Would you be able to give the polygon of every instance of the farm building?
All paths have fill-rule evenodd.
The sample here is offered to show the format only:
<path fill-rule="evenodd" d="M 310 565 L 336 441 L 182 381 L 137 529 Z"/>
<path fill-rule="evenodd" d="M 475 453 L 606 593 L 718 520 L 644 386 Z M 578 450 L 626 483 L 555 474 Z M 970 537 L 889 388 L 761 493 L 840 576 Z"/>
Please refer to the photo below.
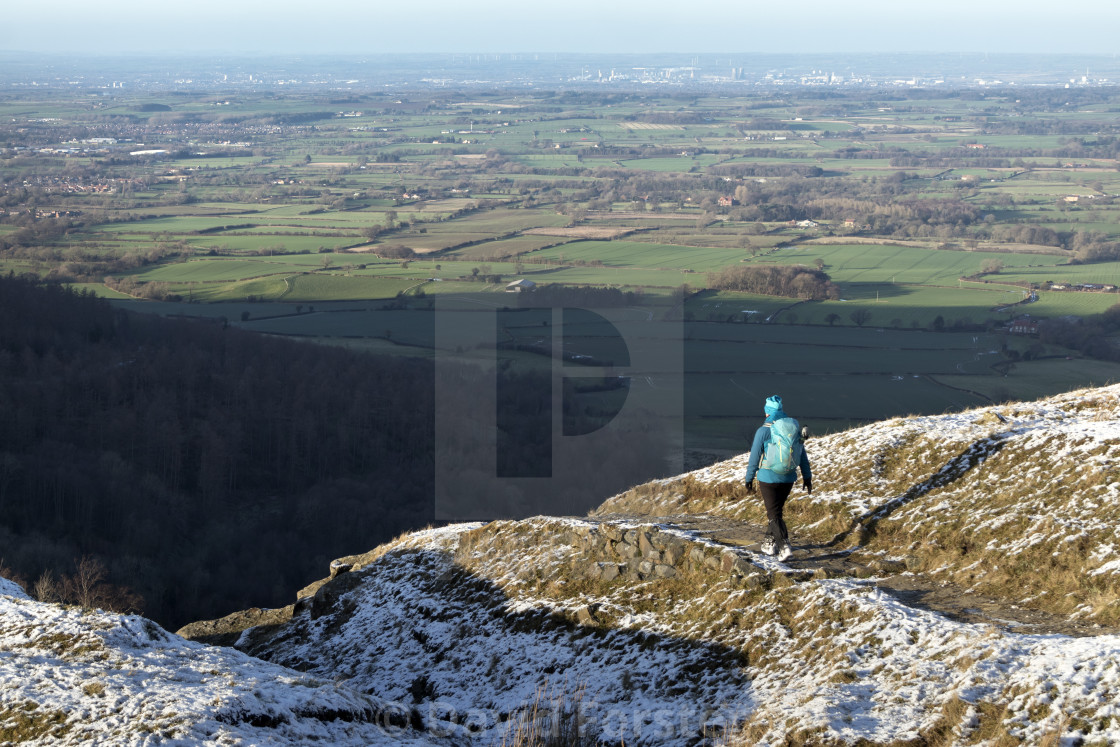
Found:
<path fill-rule="evenodd" d="M 1037 335 L 1039 331 L 1039 321 L 1028 318 L 1021 318 L 1012 321 L 1007 329 L 1010 334 L 1023 335 Z"/>
<path fill-rule="evenodd" d="M 519 279 L 506 285 L 506 292 L 512 292 L 516 293 L 532 291 L 536 288 L 536 283 L 527 279 Z"/>

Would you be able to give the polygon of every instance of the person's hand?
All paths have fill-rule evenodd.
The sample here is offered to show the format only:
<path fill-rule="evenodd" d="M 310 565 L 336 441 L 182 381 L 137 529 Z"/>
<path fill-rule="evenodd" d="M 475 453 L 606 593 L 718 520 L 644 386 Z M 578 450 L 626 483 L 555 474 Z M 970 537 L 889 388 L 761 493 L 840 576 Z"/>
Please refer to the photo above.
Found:
<path fill-rule="evenodd" d="M 751 495 L 755 494 L 756 490 L 755 484 L 753 480 L 746 483 L 746 492 Z"/>
<path fill-rule="evenodd" d="M 803 479 L 803 486 L 807 494 L 812 494 L 812 481 L 808 479 Z"/>

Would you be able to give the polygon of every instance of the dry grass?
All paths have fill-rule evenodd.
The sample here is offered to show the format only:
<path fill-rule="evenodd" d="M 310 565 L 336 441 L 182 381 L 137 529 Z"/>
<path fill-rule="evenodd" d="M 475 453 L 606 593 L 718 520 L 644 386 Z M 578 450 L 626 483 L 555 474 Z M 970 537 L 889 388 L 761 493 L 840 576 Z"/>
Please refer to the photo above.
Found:
<path fill-rule="evenodd" d="M 1029 444 L 1013 444 L 989 456 L 957 478 L 875 523 L 872 532 L 865 538 L 867 550 L 910 555 L 912 570 L 933 575 L 973 591 L 1060 615 L 1077 614 L 1103 624 L 1120 624 L 1120 578 L 1115 574 L 1093 574 L 1093 552 L 1111 539 L 1111 527 L 1120 521 L 1120 508 L 1106 498 L 1109 483 L 1117 478 L 1113 472 L 1086 461 L 1095 452 L 1091 449 L 1060 464 L 1048 465 L 1049 455 L 1076 447 L 1058 438 L 1033 439 Z M 1028 470 L 1037 464 L 1049 469 Z"/>
<path fill-rule="evenodd" d="M 68 717 L 65 712 L 44 709 L 34 702 L 29 700 L 19 704 L 0 706 L 0 742 L 26 742 L 45 739 L 49 737 L 53 740 L 59 739 L 67 734 L 69 727 L 66 723 Z"/>
<path fill-rule="evenodd" d="M 57 632 L 40 635 L 20 645 L 20 647 L 45 651 L 64 660 L 71 661 L 79 660 L 91 655 L 95 655 L 99 658 L 103 658 L 107 655 L 105 645 L 101 638 L 91 632 L 87 631 L 80 634 L 72 634 Z"/>
<path fill-rule="evenodd" d="M 597 741 L 584 717 L 582 688 L 577 688 L 573 693 L 555 692 L 542 687 L 537 690 L 533 703 L 507 724 L 507 728 L 501 742 L 501 747 L 592 747 Z"/>
<path fill-rule="evenodd" d="M 82 688 L 83 692 L 88 696 L 99 696 L 103 694 L 105 690 L 104 684 L 97 682 L 90 682 L 83 685 Z"/>
<path fill-rule="evenodd" d="M 877 742 L 861 739 L 855 743 L 858 747 L 948 747 L 961 744 L 981 744 L 985 747 L 1012 747 L 1023 743 L 1022 739 L 1011 734 L 1005 724 L 1008 714 L 1006 706 L 983 702 L 972 704 L 953 694 L 942 706 L 934 724 L 916 738 L 912 739 Z M 826 736 L 821 729 L 803 729 L 786 731 L 784 717 L 760 710 L 717 743 L 718 747 L 752 747 L 763 742 L 790 747 L 837 747 L 853 744 L 849 741 Z M 1051 747 L 1062 744 L 1061 735 L 1068 731 L 1069 720 L 1065 719 L 1062 723 L 1043 736 L 1037 745 Z"/>

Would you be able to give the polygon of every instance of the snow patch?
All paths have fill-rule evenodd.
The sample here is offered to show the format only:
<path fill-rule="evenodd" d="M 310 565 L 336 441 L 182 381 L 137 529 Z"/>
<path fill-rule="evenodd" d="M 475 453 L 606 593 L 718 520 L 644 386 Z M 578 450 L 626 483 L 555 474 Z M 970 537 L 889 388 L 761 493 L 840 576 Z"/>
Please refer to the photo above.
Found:
<path fill-rule="evenodd" d="M 31 599 L 21 586 L 6 578 L 0 577 L 0 596 L 5 596 L 20 599 Z"/>

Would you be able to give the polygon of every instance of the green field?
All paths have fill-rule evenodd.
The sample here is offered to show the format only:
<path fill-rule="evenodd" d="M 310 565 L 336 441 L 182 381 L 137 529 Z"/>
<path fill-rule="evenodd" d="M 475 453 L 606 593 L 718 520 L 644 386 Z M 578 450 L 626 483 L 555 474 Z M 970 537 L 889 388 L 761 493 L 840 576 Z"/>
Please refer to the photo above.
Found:
<path fill-rule="evenodd" d="M 290 265 L 257 260 L 222 259 L 220 260 L 196 260 L 174 265 L 164 265 L 135 276 L 138 280 L 149 281 L 176 282 L 209 282 L 239 280 L 283 273 L 288 275 L 292 271 Z"/>
<path fill-rule="evenodd" d="M 764 263 L 812 265 L 818 257 L 824 261 L 824 269 L 835 281 L 848 284 L 885 283 L 936 285 L 958 285 L 959 277 L 977 274 L 986 261 L 999 261 L 1010 269 L 1038 265 L 1053 267 L 1064 261 L 1061 257 L 1046 255 L 1013 254 L 970 251 L 938 250 L 921 249 L 905 246 L 846 244 L 813 244 L 781 249 L 755 261 Z"/>
<path fill-rule="evenodd" d="M 659 172 L 680 172 L 701 171 L 710 166 L 723 160 L 716 156 L 701 155 L 701 156 L 681 155 L 676 157 L 664 158 L 653 158 L 622 161 L 622 165 L 628 168 Z"/>
<path fill-rule="evenodd" d="M 1120 262 L 1104 262 L 1088 264 L 1052 266 L 1049 267 L 1011 268 L 1002 271 L 994 279 L 1016 282 L 1074 284 L 1120 285 Z"/>
<path fill-rule="evenodd" d="M 469 260 L 476 259 L 496 259 L 513 257 L 535 251 L 558 244 L 562 244 L 567 241 L 561 237 L 547 236 L 526 235 L 513 238 L 494 241 L 487 241 L 480 244 L 456 250 L 450 254 L 456 257 Z"/>
<path fill-rule="evenodd" d="M 275 234 L 242 235 L 221 234 L 200 238 L 187 238 L 188 243 L 204 248 L 217 247 L 224 252 L 264 253 L 273 251 L 277 253 L 303 251 L 316 252 L 323 249 L 334 250 L 365 242 L 358 236 L 332 237 L 286 234 Z"/>
<path fill-rule="evenodd" d="M 1040 292 L 1038 303 L 1032 304 L 1024 310 L 1038 317 L 1084 316 L 1102 313 L 1120 302 L 1120 296 L 1114 293 L 1062 292 Z"/>
<path fill-rule="evenodd" d="M 210 95 L 176 93 L 173 118 L 140 111 L 136 92 L 99 91 L 96 107 L 61 90 L 13 91 L 0 105 L 0 127 L 22 150 L 4 154 L 8 179 L 0 225 L 0 272 L 32 272 L 115 299 L 124 308 L 219 319 L 271 334 L 292 335 L 384 353 L 432 356 L 433 306 L 464 317 L 519 303 L 504 287 L 518 277 L 543 285 L 611 287 L 636 293 L 625 300 L 638 321 L 683 325 L 685 360 L 681 371 L 635 374 L 633 386 L 684 386 L 689 444 L 741 448 L 761 396 L 781 389 L 813 428 L 827 430 L 895 414 L 956 409 L 1010 397 L 1031 397 L 1113 379 L 1116 365 L 1049 347 L 1043 360 L 1015 361 L 1015 354 L 1041 355 L 1039 340 L 1000 335 L 1006 322 L 1023 313 L 1038 319 L 1099 314 L 1120 301 L 1120 294 L 1047 290 L 1048 284 L 1120 284 L 1120 177 L 1114 157 L 1120 94 L 1106 87 L 1062 90 L 1063 107 L 1027 87 L 975 94 L 949 85 L 906 102 L 904 91 L 833 89 L 825 97 L 793 86 L 769 90 L 494 90 L 476 98 L 437 88 L 354 93 L 357 103 L 332 105 L 299 92 L 242 92 L 219 110 Z M 709 275 L 728 267 L 822 266 L 840 298 L 819 300 L 716 291 Z M 178 152 L 193 138 L 206 157 L 128 159 L 119 153 L 73 156 L 34 150 L 125 125 L 149 129 L 144 142 Z M 548 360 L 523 351 L 502 353 L 517 365 L 543 366 Z M 216 132 L 211 143 L 173 125 L 177 118 Z M 295 126 L 259 124 L 312 113 L 318 117 Z M 131 300 L 114 288 L 181 302 Z M 602 344 L 591 329 L 581 344 L 594 351 Z M 535 228 L 566 229 L 559 237 L 529 233 Z M 360 117 L 336 118 L 341 108 L 362 110 Z M 994 261 L 1003 269 L 969 281 Z M 251 148 L 216 146 L 220 141 L 253 143 Z"/>
<path fill-rule="evenodd" d="M 599 261 L 606 267 L 618 268 L 687 270 L 705 272 L 737 263 L 748 255 L 742 249 L 725 249 L 656 244 L 622 240 L 608 242 L 592 241 L 578 241 L 537 252 L 533 256 L 567 262 L 592 262 Z"/>

